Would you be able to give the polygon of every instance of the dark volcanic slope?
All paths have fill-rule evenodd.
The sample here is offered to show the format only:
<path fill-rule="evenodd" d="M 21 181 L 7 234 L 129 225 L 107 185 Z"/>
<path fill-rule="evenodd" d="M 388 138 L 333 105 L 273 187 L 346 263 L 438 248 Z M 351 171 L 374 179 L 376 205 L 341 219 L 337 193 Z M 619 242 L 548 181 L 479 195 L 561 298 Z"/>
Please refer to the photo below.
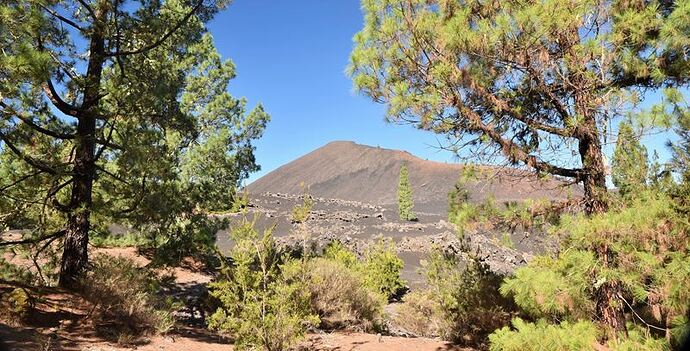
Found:
<path fill-rule="evenodd" d="M 447 164 L 420 159 L 406 152 L 362 145 L 346 141 L 335 141 L 276 169 L 246 187 L 250 193 L 275 193 L 298 194 L 302 193 L 301 183 L 309 187 L 309 192 L 316 197 L 348 200 L 380 205 L 388 205 L 395 204 L 399 170 L 403 163 L 407 163 L 412 184 L 416 210 L 440 213 L 444 213 L 447 207 L 447 194 L 453 187 L 458 178 L 463 166 L 458 164 Z M 492 193 L 498 202 L 521 200 L 528 198 L 545 198 L 564 197 L 566 192 L 557 181 L 539 181 L 533 176 L 521 171 L 495 167 L 483 166 L 482 179 L 468 186 L 472 201 L 480 201 Z"/>

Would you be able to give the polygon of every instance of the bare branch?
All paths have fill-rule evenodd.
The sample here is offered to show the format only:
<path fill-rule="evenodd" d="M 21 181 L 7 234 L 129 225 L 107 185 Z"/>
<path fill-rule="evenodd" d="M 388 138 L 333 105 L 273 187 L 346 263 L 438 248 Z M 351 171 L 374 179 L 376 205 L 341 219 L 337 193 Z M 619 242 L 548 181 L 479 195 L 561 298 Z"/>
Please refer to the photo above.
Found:
<path fill-rule="evenodd" d="M 20 158 L 26 162 L 30 165 L 42 171 L 54 175 L 58 175 L 62 173 L 50 166 L 44 162 L 36 159 L 30 156 L 25 154 L 12 143 L 7 136 L 7 135 L 0 131 L 0 138 L 10 150 Z"/>
<path fill-rule="evenodd" d="M 81 111 L 79 108 L 64 101 L 59 95 L 50 79 L 48 79 L 43 85 L 43 90 L 46 94 L 49 99 L 54 105 L 59 110 L 63 113 L 70 116 L 78 117 Z"/>
<path fill-rule="evenodd" d="M 42 5 L 40 6 L 47 12 L 58 19 L 76 29 L 80 31 L 81 32 L 85 32 L 85 29 L 80 26 L 75 22 L 63 16 L 62 16 L 53 10 L 49 8 Z"/>
<path fill-rule="evenodd" d="M 86 8 L 90 15 L 94 20 L 97 20 L 97 17 L 95 12 L 91 6 L 83 0 L 78 0 L 78 1 L 82 6 Z"/>
<path fill-rule="evenodd" d="M 13 241 L 0 241 L 0 247 L 8 246 L 13 245 L 18 245 L 35 244 L 43 241 L 48 240 L 62 236 L 66 235 L 66 229 L 62 229 L 54 233 L 37 238 L 31 238 Z"/>

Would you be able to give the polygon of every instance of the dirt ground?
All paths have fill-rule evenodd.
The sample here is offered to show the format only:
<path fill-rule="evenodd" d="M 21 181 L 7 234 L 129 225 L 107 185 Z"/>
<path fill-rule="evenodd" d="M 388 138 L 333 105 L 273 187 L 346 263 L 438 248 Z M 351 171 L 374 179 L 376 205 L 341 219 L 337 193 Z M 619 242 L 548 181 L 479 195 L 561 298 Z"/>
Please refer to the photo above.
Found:
<path fill-rule="evenodd" d="M 174 351 L 200 350 L 207 351 L 233 351 L 232 340 L 212 333 L 200 326 L 179 325 L 168 335 L 151 338 L 138 345 L 127 347 L 118 346 L 97 334 L 88 317 L 91 307 L 82 297 L 56 288 L 37 289 L 30 287 L 23 287 L 33 295 L 41 297 L 35 301 L 35 308 L 27 320 L 20 324 L 0 319 L 0 351 L 55 351 L 59 350 L 90 351 L 121 351 L 128 350 L 157 351 L 161 350 Z M 421 338 L 407 338 L 358 333 L 333 332 L 327 333 L 309 334 L 306 340 L 296 347 L 295 350 L 349 351 L 360 350 L 400 351 L 407 350 L 414 351 L 469 350 L 456 347 L 440 340 Z M 189 269 L 177 268 L 174 271 L 176 285 L 185 286 L 210 282 L 210 276 Z M 133 248 L 113 248 L 111 249 L 98 249 L 95 253 L 131 257 L 142 265 L 148 264 L 146 257 L 138 256 Z M 6 292 L 18 286 L 0 282 L 0 292 Z"/>

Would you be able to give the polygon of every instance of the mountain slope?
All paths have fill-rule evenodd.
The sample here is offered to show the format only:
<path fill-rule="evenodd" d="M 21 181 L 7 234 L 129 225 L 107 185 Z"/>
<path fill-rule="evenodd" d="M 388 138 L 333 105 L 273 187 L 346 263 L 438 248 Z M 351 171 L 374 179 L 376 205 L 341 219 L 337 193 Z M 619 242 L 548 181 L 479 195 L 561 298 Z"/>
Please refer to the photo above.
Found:
<path fill-rule="evenodd" d="M 362 145 L 347 141 L 334 141 L 276 169 L 246 187 L 250 193 L 276 193 L 299 194 L 303 192 L 302 185 L 307 186 L 310 194 L 319 197 L 349 200 L 381 205 L 392 205 L 396 203 L 398 178 L 401 165 L 406 162 L 409 170 L 416 210 L 438 213 L 446 211 L 447 205 L 447 196 L 457 180 L 463 167 L 459 164 L 449 164 L 424 160 L 403 151 L 392 150 Z M 471 201 L 480 202 L 491 193 L 498 202 L 523 200 L 527 198 L 564 198 L 567 192 L 558 181 L 541 181 L 527 172 L 511 169 L 488 166 L 482 166 L 481 179 L 468 185 Z"/>

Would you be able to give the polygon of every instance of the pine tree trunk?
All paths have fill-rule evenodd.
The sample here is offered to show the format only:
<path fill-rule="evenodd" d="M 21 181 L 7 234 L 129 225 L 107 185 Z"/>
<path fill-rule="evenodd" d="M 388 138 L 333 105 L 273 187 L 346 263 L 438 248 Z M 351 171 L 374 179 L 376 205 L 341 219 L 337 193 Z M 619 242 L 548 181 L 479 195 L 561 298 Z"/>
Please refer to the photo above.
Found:
<path fill-rule="evenodd" d="M 67 288 L 75 288 L 79 276 L 86 268 L 88 261 L 88 254 L 87 249 L 89 237 L 93 182 L 96 175 L 96 121 L 98 102 L 101 98 L 100 91 L 102 72 L 105 59 L 105 21 L 107 17 L 107 3 L 101 1 L 96 4 L 95 14 L 89 48 L 90 56 L 85 81 L 82 105 L 78 120 L 75 143 L 75 154 L 69 215 L 59 278 L 59 286 Z"/>
<path fill-rule="evenodd" d="M 90 211 L 92 203 L 92 190 L 95 173 L 95 142 L 93 136 L 95 132 L 95 118 L 81 118 L 77 129 L 78 131 L 77 148 L 75 154 L 75 161 L 71 200 L 70 205 L 73 212 L 69 214 L 59 279 L 59 285 L 66 288 L 75 287 L 76 280 L 85 268 L 88 261 L 87 247 L 89 238 L 90 222 Z"/>
<path fill-rule="evenodd" d="M 580 137 L 579 149 L 585 175 L 583 179 L 585 202 L 585 211 L 587 215 L 594 215 L 608 211 L 608 197 L 605 177 L 606 173 L 601 146 L 596 129 L 595 121 L 591 120 L 585 127 L 589 130 Z M 597 318 L 614 332 L 626 332 L 624 309 L 621 301 L 622 291 L 622 285 L 617 281 L 605 281 L 595 291 L 595 298 Z M 602 264 L 604 269 L 614 264 L 614 258 L 607 244 L 596 244 L 595 251 L 597 257 Z"/>
<path fill-rule="evenodd" d="M 584 193 L 585 211 L 587 215 L 591 215 L 608 211 L 608 204 L 606 182 L 606 173 L 601 144 L 596 133 L 596 126 L 593 126 L 590 133 L 579 139 L 579 150 L 585 174 L 583 179 Z"/>

